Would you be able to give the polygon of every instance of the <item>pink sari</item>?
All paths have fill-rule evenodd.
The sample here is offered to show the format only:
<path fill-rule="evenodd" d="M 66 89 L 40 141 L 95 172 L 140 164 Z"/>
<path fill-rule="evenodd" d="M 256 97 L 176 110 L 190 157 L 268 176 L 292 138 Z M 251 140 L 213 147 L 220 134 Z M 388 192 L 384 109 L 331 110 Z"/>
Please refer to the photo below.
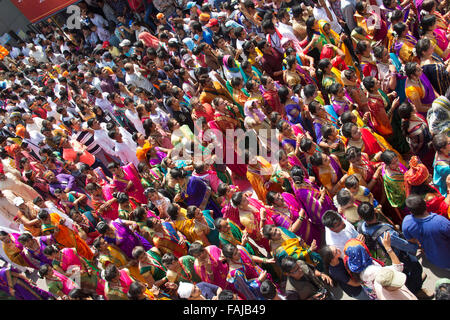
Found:
<path fill-rule="evenodd" d="M 449 42 L 446 35 L 446 31 L 442 29 L 438 28 L 435 28 L 433 32 L 435 36 L 436 42 L 439 47 L 442 51 L 445 51 L 449 43 Z M 449 58 L 449 54 L 447 57 L 442 57 L 442 59 L 446 60 Z"/>
<path fill-rule="evenodd" d="M 117 178 L 115 175 L 112 185 L 117 188 L 115 189 L 123 193 L 129 181 L 133 181 L 133 188 L 127 191 L 127 195 L 134 198 L 142 204 L 146 204 L 147 200 L 144 194 L 144 188 L 143 188 L 140 180 L 139 175 L 133 163 L 129 163 L 129 164 L 121 167 L 125 174 L 124 178 Z"/>
<path fill-rule="evenodd" d="M 205 248 L 209 255 L 209 260 L 211 264 L 212 275 L 209 275 L 206 271 L 206 267 L 199 264 L 198 259 L 195 260 L 194 265 L 195 272 L 198 274 L 202 281 L 214 284 L 224 289 L 227 289 L 229 285 L 226 279 L 228 272 L 228 265 L 220 260 L 222 252 L 221 249 L 214 245 L 210 245 Z"/>
<path fill-rule="evenodd" d="M 78 287 L 75 282 L 71 279 L 60 273 L 54 270 L 53 271 L 53 275 L 59 279 L 63 285 L 63 286 L 62 290 L 63 294 L 68 295 L 72 289 L 76 288 Z"/>

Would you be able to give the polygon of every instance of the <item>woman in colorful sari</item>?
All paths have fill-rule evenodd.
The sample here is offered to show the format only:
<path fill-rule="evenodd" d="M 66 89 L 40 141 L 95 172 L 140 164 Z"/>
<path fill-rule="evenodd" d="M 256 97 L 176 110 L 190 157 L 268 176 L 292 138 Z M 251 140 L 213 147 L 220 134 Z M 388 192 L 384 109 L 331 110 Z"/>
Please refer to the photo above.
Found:
<path fill-rule="evenodd" d="M 246 163 L 248 163 L 246 176 L 248 180 L 252 186 L 257 196 L 260 201 L 265 201 L 266 194 L 270 188 L 269 182 L 273 169 L 271 165 L 264 157 L 258 156 L 251 158 L 247 149 L 245 152 Z"/>
<path fill-rule="evenodd" d="M 239 66 L 240 72 L 245 85 L 247 82 L 251 80 L 260 85 L 260 78 L 263 74 L 254 66 L 252 64 L 248 59 L 247 61 L 243 61 Z"/>
<path fill-rule="evenodd" d="M 436 151 L 435 159 L 433 166 L 433 184 L 438 188 L 440 193 L 444 196 L 448 196 L 446 179 L 450 173 L 450 140 L 445 132 L 437 135 L 433 138 L 433 146 Z"/>
<path fill-rule="evenodd" d="M 347 148 L 353 146 L 359 148 L 361 151 L 369 156 L 372 161 L 378 161 L 382 151 L 386 150 L 390 150 L 396 153 L 401 163 L 406 164 L 401 156 L 382 136 L 377 134 L 370 128 L 365 126 L 363 121 L 354 110 L 353 112 L 346 112 L 341 116 L 341 120 L 344 125 L 342 126 L 341 131 L 342 135 L 347 139 L 345 143 Z M 398 136 L 395 139 L 400 140 Z"/>
<path fill-rule="evenodd" d="M 362 72 L 362 78 L 370 76 L 374 77 L 378 79 L 378 72 L 376 60 L 375 60 L 373 55 L 372 48 L 370 45 L 369 41 L 364 40 L 358 42 L 356 46 L 356 52 L 360 61 L 360 65 Z"/>
<path fill-rule="evenodd" d="M 54 299 L 54 296 L 50 293 L 39 288 L 25 276 L 17 269 L 11 266 L 7 266 L 0 268 L 0 297 L 3 291 L 9 297 L 5 299 L 11 298 L 15 300 L 47 300 Z"/>
<path fill-rule="evenodd" d="M 49 290 L 49 292 L 59 299 L 68 300 L 68 295 L 72 289 L 80 288 L 78 284 L 77 284 L 70 278 L 58 272 L 52 268 L 50 264 L 43 264 L 39 269 L 38 273 L 40 278 L 45 280 L 45 282 Z"/>
<path fill-rule="evenodd" d="M 210 183 L 202 179 L 202 177 L 193 175 L 189 180 L 186 187 L 186 193 L 187 197 L 185 203 L 189 206 L 198 206 L 202 210 L 211 210 L 215 217 L 221 216 L 221 209 L 212 196 L 215 191 L 210 187 Z"/>
<path fill-rule="evenodd" d="M 8 258 L 14 263 L 20 266 L 33 268 L 33 265 L 27 258 L 23 250 L 23 246 L 18 240 L 20 233 L 9 233 L 3 230 L 0 230 L 0 241 L 2 242 L 2 246 L 3 250 Z"/>
<path fill-rule="evenodd" d="M 427 123 L 424 117 L 420 114 L 416 112 L 411 104 L 407 102 L 405 102 L 399 106 L 398 113 L 402 120 L 402 132 L 409 144 L 412 153 L 418 156 L 425 165 L 431 169 L 434 156 L 427 144 L 431 141 L 431 134 L 429 131 Z"/>
<path fill-rule="evenodd" d="M 224 289 L 228 289 L 229 285 L 226 279 L 228 274 L 228 266 L 226 263 L 221 249 L 215 245 L 205 246 L 199 242 L 193 242 L 189 249 L 189 254 L 195 258 L 194 267 L 195 271 L 202 281 L 216 285 Z"/>
<path fill-rule="evenodd" d="M 326 123 L 336 127 L 337 119 L 328 113 L 324 107 L 318 101 L 313 101 L 308 105 L 308 109 L 312 117 L 316 138 L 316 143 L 320 145 L 323 139 L 322 134 L 322 128 Z"/>
<path fill-rule="evenodd" d="M 307 179 L 304 178 L 303 170 L 299 167 L 293 167 L 291 174 L 293 181 L 293 190 L 297 201 L 305 211 L 307 216 L 315 225 L 319 226 L 321 231 L 323 230 L 322 217 L 327 210 L 335 210 L 331 197 L 329 196 L 324 188 L 319 189 L 316 184 Z"/>
<path fill-rule="evenodd" d="M 297 60 L 295 56 L 289 55 L 285 60 L 286 68 L 283 72 L 283 79 L 286 85 L 287 85 L 291 88 L 295 87 L 297 85 L 304 85 L 308 84 L 310 80 L 308 78 L 305 73 L 307 72 L 302 69 L 302 67 L 298 65 Z M 298 70 L 301 69 L 302 71 Z"/>
<path fill-rule="evenodd" d="M 334 196 L 339 189 L 342 183 L 342 179 L 344 178 L 345 171 L 342 170 L 341 166 L 337 157 L 333 155 L 328 156 L 324 153 L 320 152 L 316 152 L 310 159 L 311 164 L 317 180 L 322 186 L 326 188 L 329 193 Z"/>
<path fill-rule="evenodd" d="M 358 110 L 362 115 L 369 111 L 368 106 L 368 99 L 365 93 L 361 87 L 361 84 L 356 74 L 353 70 L 348 69 L 341 72 L 341 80 L 344 86 L 346 98 L 351 102 L 358 105 Z"/>
<path fill-rule="evenodd" d="M 56 188 L 54 191 L 54 195 L 58 200 L 58 206 L 64 213 L 68 214 L 73 207 L 83 213 L 86 212 L 90 212 L 94 209 L 87 205 L 88 197 L 84 194 L 73 191 L 66 193 L 61 188 Z"/>
<path fill-rule="evenodd" d="M 272 187 L 271 190 L 282 190 L 286 192 L 292 193 L 291 178 L 289 173 L 293 165 L 290 164 L 287 154 L 284 150 L 279 150 L 275 156 L 278 161 L 273 168 L 273 172 L 270 181 L 273 184 L 277 185 L 277 187 Z M 295 157 L 296 162 L 295 164 L 300 166 L 304 168 L 302 164 L 298 158 L 292 153 L 291 158 Z M 306 168 L 305 171 L 306 174 Z"/>
<path fill-rule="evenodd" d="M 312 223 L 312 221 L 306 216 L 306 212 L 292 194 L 288 193 L 276 193 L 271 191 L 267 195 L 267 202 L 269 206 L 267 208 L 276 226 L 282 227 L 292 232 L 304 240 L 310 246 L 313 240 L 315 240 L 319 247 L 321 242 L 320 227 Z"/>
<path fill-rule="evenodd" d="M 262 202 L 248 196 L 242 192 L 238 192 L 232 196 L 232 205 L 239 209 L 239 215 L 240 221 L 249 235 L 256 243 L 258 245 L 264 247 L 267 251 L 269 248 L 269 244 L 267 240 L 268 239 L 264 239 L 260 231 L 264 223 L 273 224 L 273 220 L 271 219 L 270 215 L 268 215 L 263 203 Z"/>
<path fill-rule="evenodd" d="M 375 41 L 385 41 L 387 33 L 388 28 L 386 22 L 376 11 L 371 9 L 370 8 L 370 12 L 367 7 L 367 3 L 359 2 L 355 5 L 356 11 L 354 15 L 356 22 L 358 27 L 362 27 L 370 38 Z M 376 21 L 374 24 L 374 20 Z"/>
<path fill-rule="evenodd" d="M 191 206 L 187 207 L 187 212 L 186 217 L 189 219 L 193 219 L 194 223 L 194 228 L 193 232 L 198 233 L 202 232 L 205 234 L 209 244 L 216 245 L 220 245 L 219 238 L 219 233 L 215 226 L 213 217 L 212 216 L 212 210 L 202 210 L 196 206 Z"/>
<path fill-rule="evenodd" d="M 246 300 L 264 300 L 264 299 L 260 292 L 261 283 L 266 279 L 272 280 L 272 276 L 256 264 L 252 257 L 243 247 L 239 246 L 237 247 L 231 244 L 225 244 L 222 251 L 227 261 L 229 269 L 226 279 L 232 291 L 238 294 L 241 299 Z"/>
<path fill-rule="evenodd" d="M 45 248 L 43 252 L 52 262 L 52 266 L 54 270 L 68 277 L 79 272 L 80 278 L 80 285 L 84 291 L 91 293 L 96 293 L 99 295 L 104 295 L 104 280 L 100 278 L 99 270 L 90 262 L 79 256 L 74 248 L 64 248 L 59 250 L 56 246 L 52 245 Z"/>
<path fill-rule="evenodd" d="M 417 59 L 414 54 L 414 47 L 418 41 L 409 33 L 408 26 L 403 22 L 397 22 L 393 27 L 393 44 L 391 48 L 391 51 L 396 54 L 403 64 L 414 61 Z"/>
<path fill-rule="evenodd" d="M 449 205 L 445 202 L 446 197 L 442 196 L 438 190 L 430 183 L 431 177 L 426 166 L 420 163 L 418 157 L 413 156 L 409 163 L 410 167 L 404 176 L 407 197 L 411 194 L 418 194 L 424 198 L 428 212 L 432 212 L 443 216 L 449 219 Z"/>
<path fill-rule="evenodd" d="M 111 186 L 107 185 L 102 187 L 95 183 L 90 183 L 86 185 L 86 190 L 91 198 L 92 206 L 97 216 L 98 216 L 105 220 L 109 221 L 114 220 L 118 218 L 118 206 L 117 199 L 112 196 L 112 192 Z"/>
<path fill-rule="evenodd" d="M 19 236 L 17 240 L 23 247 L 23 252 L 26 260 L 30 265 L 33 269 L 39 269 L 40 266 L 44 264 L 51 264 L 51 260 L 48 259 L 43 252 L 43 251 L 48 245 L 55 244 L 51 236 L 47 236 L 33 237 L 28 233 L 24 233 Z"/>
<path fill-rule="evenodd" d="M 348 160 L 350 164 L 348 172 L 348 175 L 355 175 L 358 179 L 361 185 L 368 188 L 374 195 L 375 198 L 380 202 L 383 198 L 383 182 L 381 176 L 381 166 L 377 165 L 369 160 L 369 157 L 358 148 L 353 146 L 347 148 L 345 155 Z"/>
<path fill-rule="evenodd" d="M 443 15 L 438 11 L 438 7 L 436 1 L 432 0 L 428 0 L 422 1 L 418 0 L 417 7 L 420 12 L 421 19 L 428 15 L 433 15 L 436 19 L 436 28 L 440 29 L 444 32 L 448 30 L 448 26 L 449 26 L 447 21 L 449 16 L 448 12 L 447 11 L 445 15 Z"/>
<path fill-rule="evenodd" d="M 156 252 L 152 249 L 147 251 L 142 247 L 138 246 L 133 249 L 133 258 L 139 262 L 139 267 L 140 273 L 146 281 L 145 282 L 150 288 L 154 285 L 160 287 L 165 281 L 166 273 L 167 269 L 162 265 L 161 260 L 161 256 Z"/>
<path fill-rule="evenodd" d="M 105 289 L 105 300 L 128 300 L 127 294 L 130 286 L 133 281 L 131 277 L 128 269 L 118 269 L 115 265 L 111 264 L 104 270 L 104 279 L 106 280 Z"/>
<path fill-rule="evenodd" d="M 123 192 L 127 193 L 128 196 L 136 199 L 139 203 L 144 204 L 148 202 L 144 194 L 144 190 L 141 183 L 139 175 L 134 165 L 135 164 L 130 163 L 124 166 L 120 167 L 118 163 L 113 162 L 108 165 L 108 169 L 113 173 L 113 181 L 111 185 L 116 191 Z"/>
<path fill-rule="evenodd" d="M 384 185 L 384 189 L 388 200 L 390 205 L 394 208 L 397 216 L 393 219 L 395 223 L 400 223 L 404 215 L 399 212 L 405 207 L 406 193 L 404 180 L 404 176 L 406 169 L 398 160 L 397 155 L 393 151 L 387 150 L 382 153 L 380 158 L 383 162 L 382 169 L 382 174 Z"/>
<path fill-rule="evenodd" d="M 127 258 L 120 248 L 118 248 L 115 244 L 107 243 L 103 237 L 98 237 L 93 243 L 93 247 L 97 250 L 98 254 L 97 259 L 101 268 L 102 268 L 104 271 L 109 264 L 114 264 L 117 268 L 122 268 L 128 265 L 128 260 Z"/>
<path fill-rule="evenodd" d="M 271 112 L 275 111 L 279 113 L 283 116 L 285 115 L 285 111 L 282 106 L 278 94 L 277 87 L 274 81 L 271 77 L 267 76 L 262 76 L 261 81 L 262 87 L 260 87 L 264 100 L 267 112 Z"/>
<path fill-rule="evenodd" d="M 118 246 L 129 259 L 133 258 L 132 257 L 132 251 L 135 246 L 142 246 L 148 251 L 151 247 L 150 243 L 146 239 L 130 229 L 130 226 L 135 225 L 135 222 L 123 220 L 119 219 L 111 221 L 108 225 L 108 223 L 102 221 L 98 223 L 97 228 L 98 232 L 101 233 L 106 241 L 107 242 Z"/>
<path fill-rule="evenodd" d="M 60 246 L 67 248 L 75 248 L 78 254 L 89 261 L 93 259 L 94 254 L 86 242 L 81 238 L 79 234 L 65 225 L 65 219 L 61 218 L 57 213 L 48 213 L 48 211 L 44 209 L 41 209 L 37 217 L 42 221 L 42 231 L 43 235 L 51 235 L 52 239 Z"/>
<path fill-rule="evenodd" d="M 388 109 L 391 111 L 391 104 L 389 98 L 380 89 L 380 84 L 379 80 L 373 77 L 369 76 L 363 79 L 364 86 L 368 92 L 368 105 L 371 119 L 374 130 L 381 135 L 386 136 L 391 136 L 393 133 L 393 129 L 391 123 L 391 119 L 385 110 Z M 395 105 L 398 106 L 398 101 Z M 392 111 L 390 114 L 392 118 Z"/>
<path fill-rule="evenodd" d="M 343 139 L 339 134 L 339 132 L 333 125 L 325 124 L 322 128 L 322 132 L 323 140 L 319 145 L 326 150 L 328 150 L 329 154 L 336 156 L 344 171 L 347 171 L 349 167 L 349 163 L 345 156 L 345 152 L 346 148 Z"/>
<path fill-rule="evenodd" d="M 217 218 L 215 221 L 215 225 L 219 233 L 219 240 L 222 248 L 224 244 L 230 243 L 234 245 L 239 245 L 245 248 L 249 253 L 253 255 L 257 254 L 260 255 L 257 248 L 252 246 L 249 240 L 248 232 L 245 229 L 243 232 L 239 226 L 229 219 L 225 218 Z"/>
<path fill-rule="evenodd" d="M 230 92 L 233 97 L 234 102 L 237 106 L 241 115 L 243 114 L 243 108 L 246 102 L 249 98 L 249 95 L 244 88 L 244 83 L 241 77 L 234 77 L 229 81 L 230 83 L 227 82 L 228 88 Z"/>
<path fill-rule="evenodd" d="M 329 94 L 329 88 L 332 84 L 337 83 L 341 83 L 342 85 L 341 76 L 341 71 L 334 67 L 329 59 L 325 58 L 319 61 L 317 68 L 321 71 L 323 75 L 321 84 L 325 94 Z"/>
<path fill-rule="evenodd" d="M 200 277 L 195 271 L 194 267 L 195 259 L 193 256 L 188 255 L 178 258 L 176 258 L 173 254 L 167 253 L 162 257 L 162 264 L 167 268 L 166 275 L 168 281 L 177 284 L 181 281 L 195 284 L 201 281 Z"/>
<path fill-rule="evenodd" d="M 427 15 L 422 18 L 420 23 L 421 27 L 421 30 L 423 37 L 429 39 L 434 46 L 434 51 L 439 57 L 445 61 L 450 57 L 450 50 L 449 41 L 446 36 L 446 31 L 441 29 L 437 28 L 437 21 L 436 16 L 432 15 Z"/>
<path fill-rule="evenodd" d="M 435 57 L 433 54 L 434 47 L 430 40 L 425 38 L 418 41 L 415 47 L 417 56 L 420 60 L 420 65 L 422 68 L 425 75 L 430 82 L 436 92 L 439 96 L 445 95 L 446 90 L 450 87 L 450 76 L 449 72 L 450 68 L 443 63 L 442 59 Z"/>
<path fill-rule="evenodd" d="M 423 72 L 422 68 L 416 63 L 412 62 L 405 65 L 405 71 L 407 78 L 405 86 L 405 90 L 406 96 L 411 104 L 413 104 L 416 110 L 423 115 L 426 116 L 426 113 L 437 96 L 430 82 L 426 76 Z"/>
<path fill-rule="evenodd" d="M 187 216 L 187 210 L 183 208 L 176 204 L 170 204 L 167 210 L 167 212 L 175 229 L 179 232 L 179 236 L 186 239 L 189 243 L 196 241 L 200 241 L 208 245 L 209 245 L 209 241 L 207 237 L 210 230 L 209 225 L 204 222 L 199 222 L 200 218 L 196 220 L 192 215 L 190 219 Z"/>
<path fill-rule="evenodd" d="M 172 222 L 162 221 L 155 217 L 153 217 L 147 220 L 147 226 L 153 230 L 153 235 L 152 240 L 155 247 L 160 251 L 162 255 L 169 252 L 173 254 L 178 258 L 187 254 L 188 247 L 184 237 L 180 237 Z"/>
<path fill-rule="evenodd" d="M 218 196 L 224 198 L 221 205 L 222 209 L 222 217 L 230 220 L 240 228 L 242 229 L 244 228 L 241 223 L 239 217 L 239 209 L 233 206 L 231 201 L 232 197 L 235 193 L 239 192 L 240 190 L 239 186 L 232 185 L 228 185 L 223 183 L 218 186 Z"/>
<path fill-rule="evenodd" d="M 292 257 L 298 260 L 302 260 L 315 267 L 320 271 L 323 271 L 323 265 L 321 257 L 317 252 L 313 252 L 318 248 L 315 240 L 312 241 L 311 246 L 307 245 L 304 240 L 285 228 L 272 225 L 265 225 L 263 229 L 264 237 L 270 241 L 271 252 L 278 263 L 281 263 L 282 259 L 288 256 Z"/>

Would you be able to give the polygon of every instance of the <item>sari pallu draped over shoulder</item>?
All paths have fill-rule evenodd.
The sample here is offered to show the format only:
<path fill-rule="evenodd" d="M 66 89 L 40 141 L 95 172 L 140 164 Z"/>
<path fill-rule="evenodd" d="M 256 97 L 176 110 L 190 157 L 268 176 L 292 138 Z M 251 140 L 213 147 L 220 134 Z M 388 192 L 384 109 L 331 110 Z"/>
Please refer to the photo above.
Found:
<path fill-rule="evenodd" d="M 123 192 L 128 184 L 129 181 L 133 181 L 133 187 L 125 193 L 130 197 L 132 197 L 142 204 L 146 204 L 147 200 L 144 194 L 144 190 L 141 183 L 139 175 L 133 163 L 130 163 L 121 167 L 125 175 L 121 178 L 115 176 L 112 185 L 116 187 L 117 191 Z"/>
<path fill-rule="evenodd" d="M 185 245 L 183 246 L 178 243 L 180 240 L 176 230 L 170 222 L 161 222 L 162 226 L 165 232 L 163 236 L 155 235 L 153 237 L 153 242 L 154 246 L 162 251 L 168 251 L 174 254 L 178 258 L 179 258 L 187 254 L 187 246 Z"/>
<path fill-rule="evenodd" d="M 194 265 L 194 269 L 195 271 L 202 281 L 214 284 L 224 289 L 229 289 L 230 284 L 226 280 L 229 269 L 228 264 L 224 261 L 222 261 L 223 258 L 221 249 L 214 245 L 212 245 L 205 248 L 208 253 L 208 261 L 211 270 L 209 274 L 206 266 L 200 263 L 198 259 L 195 260 Z"/>
<path fill-rule="evenodd" d="M 310 182 L 309 180 L 305 179 L 304 183 L 298 184 L 293 184 L 292 187 L 294 191 L 295 197 L 298 203 L 301 204 L 305 211 L 307 216 L 311 219 L 311 221 L 319 227 L 322 232 L 324 227 L 322 223 L 322 217 L 324 213 L 328 210 L 337 210 L 334 206 L 331 198 L 326 194 L 322 203 L 319 201 L 320 193 L 319 189 Z"/>
<path fill-rule="evenodd" d="M 119 218 L 111 222 L 115 229 L 116 233 L 116 237 L 118 241 L 118 246 L 131 260 L 132 256 L 132 250 L 137 246 L 143 246 L 146 251 L 150 250 L 152 246 L 146 239 L 135 232 L 131 231 Z"/>
<path fill-rule="evenodd" d="M 0 269 L 0 291 L 2 291 L 9 295 L 10 295 L 10 290 L 14 288 L 14 294 L 13 298 L 17 300 L 47 300 L 54 297 L 52 294 L 35 286 L 25 282 L 25 281 L 12 275 L 11 272 L 19 273 L 21 272 L 13 267 L 4 267 Z"/>
<path fill-rule="evenodd" d="M 281 239 L 276 241 L 270 240 L 272 253 L 277 261 L 281 264 L 282 259 L 289 256 L 297 260 L 302 260 L 311 265 L 315 266 L 319 271 L 323 271 L 323 265 L 321 256 L 316 252 L 311 251 L 309 247 L 308 249 L 301 241 L 300 238 L 290 231 L 282 227 L 278 227 L 281 232 Z"/>

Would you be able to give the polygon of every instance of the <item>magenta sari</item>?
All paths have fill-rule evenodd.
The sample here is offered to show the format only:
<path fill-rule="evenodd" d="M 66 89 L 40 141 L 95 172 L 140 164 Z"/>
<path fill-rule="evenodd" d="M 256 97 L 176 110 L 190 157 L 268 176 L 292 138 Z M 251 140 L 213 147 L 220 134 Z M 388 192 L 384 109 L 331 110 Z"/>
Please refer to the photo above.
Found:
<path fill-rule="evenodd" d="M 194 265 L 195 272 L 198 274 L 202 281 L 214 284 L 224 289 L 228 289 L 229 284 L 226 279 L 228 272 L 228 264 L 220 260 L 221 255 L 222 253 L 221 249 L 214 245 L 210 245 L 205 248 L 209 255 L 209 259 L 211 266 L 212 275 L 208 274 L 205 266 L 199 264 L 198 259 L 195 260 Z"/>
<path fill-rule="evenodd" d="M 282 196 L 290 212 L 290 217 L 288 217 L 283 214 L 278 213 L 276 210 L 272 210 L 272 218 L 276 225 L 288 229 L 298 218 L 299 212 L 303 207 L 292 194 L 284 192 Z M 309 245 L 311 244 L 313 240 L 316 240 L 317 245 L 320 247 L 321 241 L 321 231 L 320 227 L 313 223 L 306 217 L 302 222 L 299 229 L 294 233 L 299 236 Z"/>
<path fill-rule="evenodd" d="M 442 51 L 445 51 L 449 43 L 449 42 L 446 35 L 446 31 L 440 28 L 436 28 L 433 32 L 436 40 L 436 43 Z M 442 57 L 442 59 L 446 60 L 450 57 L 448 56 L 446 57 Z"/>
<path fill-rule="evenodd" d="M 112 185 L 116 188 L 117 191 L 123 192 L 127 186 L 129 181 L 133 181 L 133 187 L 125 193 L 130 197 L 132 197 L 142 204 L 146 204 L 147 200 L 144 194 L 144 188 L 143 188 L 140 180 L 139 175 L 133 163 L 129 163 L 129 164 L 121 167 L 125 174 L 124 178 L 119 178 L 115 176 L 114 177 Z"/>
<path fill-rule="evenodd" d="M 54 270 L 53 271 L 53 275 L 60 280 L 63 285 L 62 291 L 64 295 L 68 295 L 72 289 L 76 288 L 78 287 L 75 282 L 71 279 L 60 273 Z"/>
<path fill-rule="evenodd" d="M 303 182 L 299 188 L 294 185 L 292 185 L 295 195 L 297 201 L 304 209 L 307 215 L 315 225 L 320 226 L 320 230 L 323 230 L 322 217 L 326 210 L 337 210 L 334 206 L 331 198 L 327 195 L 325 195 L 323 203 L 319 203 L 319 189 L 312 184 L 309 180 L 305 179 L 304 184 Z"/>

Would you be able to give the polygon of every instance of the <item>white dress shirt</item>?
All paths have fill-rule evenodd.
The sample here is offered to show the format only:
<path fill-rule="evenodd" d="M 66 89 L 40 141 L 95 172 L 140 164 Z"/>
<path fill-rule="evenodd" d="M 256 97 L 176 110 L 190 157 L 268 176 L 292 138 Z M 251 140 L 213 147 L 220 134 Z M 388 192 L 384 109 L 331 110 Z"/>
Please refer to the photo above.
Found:
<path fill-rule="evenodd" d="M 120 158 L 123 164 L 125 165 L 131 162 L 132 163 L 137 167 L 139 162 L 137 159 L 136 154 L 136 149 L 135 149 L 130 146 L 124 141 L 121 143 L 117 143 L 119 142 L 115 141 L 115 155 Z"/>
<path fill-rule="evenodd" d="M 335 246 L 339 249 L 340 249 L 342 253 L 342 257 L 343 257 L 343 253 L 346 242 L 350 239 L 355 238 L 357 237 L 358 233 L 352 224 L 343 218 L 342 218 L 345 224 L 346 225 L 344 229 L 338 233 L 332 231 L 328 228 L 325 228 L 325 240 L 327 245 L 331 245 Z"/>

